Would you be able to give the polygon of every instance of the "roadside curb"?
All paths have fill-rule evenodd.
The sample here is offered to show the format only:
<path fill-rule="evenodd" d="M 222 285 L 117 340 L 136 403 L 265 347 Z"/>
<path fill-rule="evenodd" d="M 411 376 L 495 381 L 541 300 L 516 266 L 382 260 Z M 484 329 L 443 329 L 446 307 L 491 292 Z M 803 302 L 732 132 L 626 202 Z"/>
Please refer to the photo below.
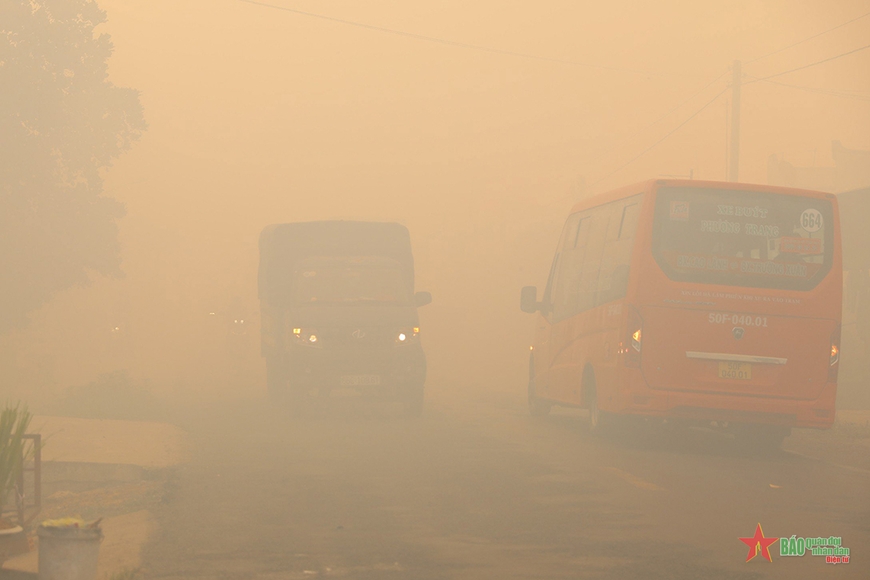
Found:
<path fill-rule="evenodd" d="M 187 433 L 174 425 L 161 423 L 39 416 L 32 423 L 35 431 L 43 435 L 44 446 L 42 466 L 42 509 L 37 522 L 47 518 L 81 515 L 88 519 L 102 517 L 103 541 L 100 547 L 98 578 L 108 578 L 117 573 L 140 568 L 142 550 L 157 530 L 157 524 L 151 510 L 163 493 L 163 487 L 174 469 L 187 461 L 191 445 Z M 0 579 L 36 578 L 38 570 L 38 549 L 7 559 L 0 572 Z"/>

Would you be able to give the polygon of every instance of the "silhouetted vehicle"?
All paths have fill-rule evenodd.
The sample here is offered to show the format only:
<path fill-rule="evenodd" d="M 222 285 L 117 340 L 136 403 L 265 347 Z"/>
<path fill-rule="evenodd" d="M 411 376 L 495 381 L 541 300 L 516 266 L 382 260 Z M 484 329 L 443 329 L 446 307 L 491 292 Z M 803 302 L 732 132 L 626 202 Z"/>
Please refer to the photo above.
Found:
<path fill-rule="evenodd" d="M 843 246 L 844 292 L 842 330 L 843 354 L 838 400 L 841 406 L 863 409 L 870 408 L 870 389 L 866 388 L 870 380 L 870 227 L 870 187 L 839 193 L 837 197 L 840 209 Z"/>
<path fill-rule="evenodd" d="M 343 221 L 324 221 L 269 225 L 260 235 L 259 295 L 261 306 L 261 351 L 266 360 L 268 389 L 272 399 L 289 400 L 296 406 L 314 391 L 324 396 L 337 389 L 350 389 L 404 403 L 409 413 L 419 415 L 423 407 L 426 360 L 421 344 L 417 308 L 432 302 L 429 292 L 414 292 L 414 264 L 408 230 L 399 224 Z"/>
<path fill-rule="evenodd" d="M 834 420 L 840 341 L 842 271 L 837 204 L 833 194 L 759 185 L 681 180 L 659 180 L 630 186 L 578 203 L 566 221 L 541 302 L 533 286 L 522 289 L 521 310 L 540 313 L 531 354 L 528 394 L 532 414 L 545 414 L 553 404 L 588 407 L 593 431 L 607 426 L 618 414 L 727 424 L 739 435 L 760 443 L 778 444 L 792 427 L 830 428 Z"/>

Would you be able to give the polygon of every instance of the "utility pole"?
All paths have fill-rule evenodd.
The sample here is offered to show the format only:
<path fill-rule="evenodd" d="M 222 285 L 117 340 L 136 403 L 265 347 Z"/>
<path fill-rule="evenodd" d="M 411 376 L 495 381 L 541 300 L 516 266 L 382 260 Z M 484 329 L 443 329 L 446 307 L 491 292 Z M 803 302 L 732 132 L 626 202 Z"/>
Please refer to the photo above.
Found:
<path fill-rule="evenodd" d="M 732 93 L 731 128 L 730 156 L 729 175 L 729 181 L 736 182 L 739 180 L 739 163 L 740 141 L 740 103 L 742 76 L 741 61 L 735 60 L 733 64 Z"/>

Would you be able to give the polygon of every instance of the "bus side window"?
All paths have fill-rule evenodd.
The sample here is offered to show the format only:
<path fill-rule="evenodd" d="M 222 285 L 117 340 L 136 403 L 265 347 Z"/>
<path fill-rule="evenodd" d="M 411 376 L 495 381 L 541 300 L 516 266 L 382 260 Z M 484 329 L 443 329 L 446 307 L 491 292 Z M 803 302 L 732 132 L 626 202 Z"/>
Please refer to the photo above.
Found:
<path fill-rule="evenodd" d="M 610 227 L 604 251 L 599 279 L 599 290 L 597 298 L 597 305 L 622 298 L 626 295 L 629 273 L 629 267 L 634 236 L 638 223 L 640 204 L 640 195 L 614 204 Z"/>
<path fill-rule="evenodd" d="M 570 217 L 565 226 L 558 248 L 558 263 L 554 263 L 550 291 L 553 319 L 558 321 L 623 296 L 627 287 L 629 259 L 635 231 L 638 223 L 640 195 L 594 208 Z"/>
<path fill-rule="evenodd" d="M 588 212 L 581 214 L 576 214 L 577 219 L 574 229 L 569 232 L 571 236 L 562 247 L 561 260 L 556 277 L 558 281 L 554 286 L 555 291 L 553 303 L 554 318 L 559 321 L 572 314 L 572 305 L 578 290 L 578 266 L 582 261 L 586 245 L 590 222 Z"/>
<path fill-rule="evenodd" d="M 618 240 L 629 239 L 633 239 L 637 227 L 639 214 L 639 200 L 624 206 L 622 213 L 618 235 Z"/>
<path fill-rule="evenodd" d="M 578 236 L 572 261 L 570 265 L 570 273 L 571 283 L 565 306 L 565 315 L 568 316 L 572 315 L 579 311 L 578 305 L 582 300 L 586 290 L 583 285 L 585 273 L 585 261 L 588 254 L 588 247 L 595 228 L 596 218 L 594 214 L 588 214 L 582 223 L 582 229 L 578 231 Z"/>
<path fill-rule="evenodd" d="M 557 320 L 560 316 L 560 306 L 564 299 L 564 278 L 563 274 L 566 250 L 572 249 L 576 242 L 578 229 L 581 219 L 581 214 L 574 214 L 568 218 L 563 228 L 557 247 L 543 300 L 546 315 L 552 313 Z"/>
<path fill-rule="evenodd" d="M 598 302 L 597 298 L 599 289 L 599 277 L 608 229 L 611 218 L 611 212 L 612 206 L 606 205 L 597 208 L 593 211 L 581 269 L 578 276 L 579 282 L 579 291 L 574 304 L 573 313 L 581 312 L 596 306 Z"/>
<path fill-rule="evenodd" d="M 557 251 L 553 260 L 542 300 L 542 304 L 541 313 L 548 317 L 552 311 L 552 299 L 554 279 L 559 262 L 560 252 Z"/>

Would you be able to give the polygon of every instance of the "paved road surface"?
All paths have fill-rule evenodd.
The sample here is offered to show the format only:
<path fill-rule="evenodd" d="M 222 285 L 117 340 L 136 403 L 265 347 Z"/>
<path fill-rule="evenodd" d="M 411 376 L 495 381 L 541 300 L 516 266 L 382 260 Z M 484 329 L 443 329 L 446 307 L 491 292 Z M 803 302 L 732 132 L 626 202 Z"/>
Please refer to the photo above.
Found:
<path fill-rule="evenodd" d="M 143 574 L 148 578 L 286 578 L 413 579 L 608 578 L 619 579 L 870 578 L 870 472 L 861 461 L 849 461 L 852 449 L 810 434 L 790 438 L 784 451 L 766 455 L 743 452 L 719 435 L 698 431 L 637 437 L 621 442 L 598 441 L 587 435 L 581 413 L 560 413 L 541 420 L 526 417 L 520 397 L 470 397 L 436 392 L 422 420 L 404 419 L 396 408 L 339 400 L 301 420 L 289 421 L 280 410 L 255 402 L 203 409 L 188 422 L 198 450 L 193 461 L 175 472 L 157 516 L 162 532 L 146 550 Z M 840 536 L 853 553 L 851 563 L 834 567 L 817 557 L 782 558 L 774 547 L 772 564 L 760 558 L 745 563 L 747 549 L 738 538 L 751 535 L 760 521 L 766 536 Z"/>

